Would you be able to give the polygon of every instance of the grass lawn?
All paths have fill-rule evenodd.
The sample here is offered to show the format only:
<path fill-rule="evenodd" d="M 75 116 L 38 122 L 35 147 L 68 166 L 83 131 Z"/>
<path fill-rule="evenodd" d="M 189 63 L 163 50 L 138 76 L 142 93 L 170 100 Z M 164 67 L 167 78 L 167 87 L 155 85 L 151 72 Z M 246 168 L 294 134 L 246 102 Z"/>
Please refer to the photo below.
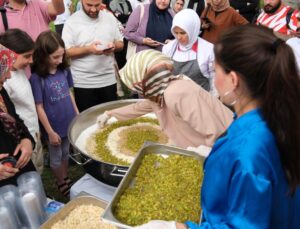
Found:
<path fill-rule="evenodd" d="M 50 170 L 50 168 L 44 167 L 44 168 L 43 172 L 41 176 L 45 191 L 47 196 L 50 198 L 63 203 L 67 203 L 69 200 L 70 199 L 62 195 L 59 191 L 55 182 L 55 179 L 52 174 Z M 82 177 L 85 173 L 84 169 L 81 166 L 77 165 L 69 165 L 69 177 L 75 182 Z"/>

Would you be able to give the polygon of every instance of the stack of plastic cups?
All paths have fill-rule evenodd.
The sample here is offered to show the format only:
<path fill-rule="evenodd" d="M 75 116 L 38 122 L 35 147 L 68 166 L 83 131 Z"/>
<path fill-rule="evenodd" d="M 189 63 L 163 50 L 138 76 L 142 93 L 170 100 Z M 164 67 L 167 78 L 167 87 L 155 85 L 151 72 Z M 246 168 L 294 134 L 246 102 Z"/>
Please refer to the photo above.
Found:
<path fill-rule="evenodd" d="M 29 173 L 22 174 L 17 180 L 19 192 L 21 196 L 22 201 L 29 224 L 31 229 L 39 228 L 41 224 L 43 224 L 47 219 L 47 215 L 45 211 L 45 208 L 47 204 L 47 200 L 42 183 L 40 176 L 37 172 L 27 172 Z"/>
<path fill-rule="evenodd" d="M 13 185 L 7 185 L 0 188 L 1 197 L 0 200 L 0 228 L 3 229 L 14 229 L 14 228 L 18 229 L 23 228 L 21 229 L 30 228 L 29 223 L 26 216 L 17 187 Z"/>

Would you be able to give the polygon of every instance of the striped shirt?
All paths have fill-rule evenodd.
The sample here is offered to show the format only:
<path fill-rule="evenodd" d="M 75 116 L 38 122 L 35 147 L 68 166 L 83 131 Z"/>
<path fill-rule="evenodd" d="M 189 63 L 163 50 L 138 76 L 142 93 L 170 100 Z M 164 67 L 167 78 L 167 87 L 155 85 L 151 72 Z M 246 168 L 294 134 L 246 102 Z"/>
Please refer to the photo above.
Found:
<path fill-rule="evenodd" d="M 287 26 L 287 21 L 286 17 L 291 7 L 282 5 L 277 11 L 277 12 L 273 14 L 269 14 L 263 11 L 258 17 L 257 20 L 256 24 L 265 26 L 272 29 L 277 32 L 288 35 L 293 31 L 296 31 L 297 27 L 297 20 L 296 16 L 298 12 L 296 9 L 292 14 L 291 17 L 289 24 L 289 26 Z"/>

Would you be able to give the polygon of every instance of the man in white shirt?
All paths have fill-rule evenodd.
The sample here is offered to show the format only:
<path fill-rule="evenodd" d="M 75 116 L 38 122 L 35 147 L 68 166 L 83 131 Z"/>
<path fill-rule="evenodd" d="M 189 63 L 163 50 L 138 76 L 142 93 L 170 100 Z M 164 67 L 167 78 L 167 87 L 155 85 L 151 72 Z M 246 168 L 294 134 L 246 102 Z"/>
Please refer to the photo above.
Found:
<path fill-rule="evenodd" d="M 74 93 L 77 106 L 80 112 L 88 108 L 105 102 L 112 101 L 117 99 L 116 90 L 116 82 L 114 64 L 114 52 L 119 51 L 123 49 L 123 37 L 119 30 L 116 18 L 106 10 L 102 9 L 102 0 L 82 0 L 82 9 L 69 17 L 66 22 L 63 30 L 62 37 L 66 46 L 67 53 L 71 58 L 71 67 L 74 83 Z"/>

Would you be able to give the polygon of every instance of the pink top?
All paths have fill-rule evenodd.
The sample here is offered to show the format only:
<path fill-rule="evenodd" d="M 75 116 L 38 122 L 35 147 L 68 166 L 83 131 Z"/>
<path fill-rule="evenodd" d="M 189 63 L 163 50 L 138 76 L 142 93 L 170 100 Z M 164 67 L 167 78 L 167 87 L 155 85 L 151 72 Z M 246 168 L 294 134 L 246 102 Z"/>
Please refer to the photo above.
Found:
<path fill-rule="evenodd" d="M 176 80 L 171 82 L 165 91 L 164 96 L 165 103 L 162 108 L 155 103 L 148 100 L 142 100 L 134 104 L 112 110 L 107 112 L 108 115 L 116 117 L 119 120 L 125 120 L 138 117 L 151 112 L 155 113 L 162 129 L 168 136 L 175 145 L 185 148 L 189 146 L 196 147 L 200 145 L 212 146 L 216 140 L 227 128 L 233 120 L 233 113 L 216 98 L 212 96 L 206 91 L 190 80 Z"/>
<path fill-rule="evenodd" d="M 26 32 L 31 36 L 35 41 L 39 34 L 44 31 L 49 30 L 49 25 L 50 21 L 55 19 L 55 17 L 51 17 L 48 12 L 47 5 L 48 7 L 49 2 L 41 0 L 27 0 L 27 5 L 21 10 L 16 10 L 6 5 L 6 11 L 8 22 L 8 29 L 14 28 L 18 28 Z M 0 33 L 5 31 L 2 19 L 0 16 Z"/>

